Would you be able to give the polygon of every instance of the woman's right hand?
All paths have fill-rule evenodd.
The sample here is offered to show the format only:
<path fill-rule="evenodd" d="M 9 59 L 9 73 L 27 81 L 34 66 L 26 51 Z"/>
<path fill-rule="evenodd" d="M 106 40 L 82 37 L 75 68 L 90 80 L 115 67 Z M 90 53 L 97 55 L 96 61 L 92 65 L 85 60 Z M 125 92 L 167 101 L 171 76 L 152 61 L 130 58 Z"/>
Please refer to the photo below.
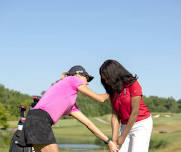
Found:
<path fill-rule="evenodd" d="M 112 140 L 115 145 L 116 145 L 119 150 L 120 148 L 120 147 L 118 143 L 118 140 Z"/>
<path fill-rule="evenodd" d="M 108 145 L 110 152 L 118 152 L 119 151 L 118 147 L 119 146 L 111 141 L 108 143 Z"/>
<path fill-rule="evenodd" d="M 60 80 L 61 80 L 67 76 L 67 72 L 63 72 L 60 78 Z"/>

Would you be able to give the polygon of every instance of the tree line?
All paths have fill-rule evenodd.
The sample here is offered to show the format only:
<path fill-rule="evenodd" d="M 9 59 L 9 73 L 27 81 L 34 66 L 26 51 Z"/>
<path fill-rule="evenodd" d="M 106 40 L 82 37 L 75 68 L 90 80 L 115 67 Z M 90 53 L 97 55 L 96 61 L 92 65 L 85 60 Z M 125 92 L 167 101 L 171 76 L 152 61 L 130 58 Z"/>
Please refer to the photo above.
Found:
<path fill-rule="evenodd" d="M 19 110 L 18 106 L 21 105 L 28 107 L 33 101 L 33 100 L 32 96 L 25 94 L 23 94 L 17 91 L 8 89 L 4 87 L 5 86 L 0 84 L 0 126 L 2 126 L 6 128 L 8 125 L 7 120 L 18 120 L 19 116 Z M 181 111 L 181 99 L 177 100 L 176 100 L 172 97 L 166 98 L 154 96 L 148 96 L 150 97 L 143 96 L 144 103 L 147 105 L 150 112 L 167 112 L 180 113 Z M 85 115 L 89 117 L 94 116 L 99 116 L 107 114 L 110 114 L 112 111 L 110 101 L 107 101 L 103 103 L 98 103 L 95 101 L 81 94 L 78 94 L 77 100 L 77 104 L 79 108 Z M 66 118 L 68 117 L 63 117 Z"/>
<path fill-rule="evenodd" d="M 143 100 L 144 102 L 147 106 L 150 112 L 163 112 L 180 113 L 181 111 L 181 99 L 177 100 L 176 100 L 172 97 L 166 98 L 154 96 L 148 96 L 150 97 L 143 96 Z M 98 116 L 106 114 L 108 114 L 112 113 L 112 110 L 110 101 L 107 101 L 103 103 L 98 103 L 87 97 L 80 94 L 79 94 L 77 99 L 77 103 L 82 112 L 88 116 Z"/>

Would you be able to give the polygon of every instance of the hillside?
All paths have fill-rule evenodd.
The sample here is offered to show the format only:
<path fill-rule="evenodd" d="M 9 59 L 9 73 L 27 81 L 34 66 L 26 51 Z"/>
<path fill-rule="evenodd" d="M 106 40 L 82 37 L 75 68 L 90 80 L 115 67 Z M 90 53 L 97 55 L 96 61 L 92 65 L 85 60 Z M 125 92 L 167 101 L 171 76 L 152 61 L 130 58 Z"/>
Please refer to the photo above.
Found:
<path fill-rule="evenodd" d="M 32 97 L 26 94 L 23 94 L 17 91 L 8 89 L 6 88 L 2 85 L 0 85 L 0 116 L 4 115 L 9 120 L 17 120 L 19 116 L 19 111 L 18 107 L 19 105 L 23 105 L 29 107 L 30 103 L 32 103 Z M 151 96 L 149 97 L 144 96 L 144 101 L 145 103 L 148 107 L 151 112 L 172 112 L 176 113 L 181 112 L 181 99 L 177 101 L 173 98 L 172 97 L 168 98 L 163 98 L 155 96 Z M 106 114 L 110 114 L 111 112 L 111 108 L 109 100 L 104 103 L 98 103 L 87 97 L 83 95 L 79 94 L 78 95 L 77 100 L 77 104 L 78 106 L 85 115 L 90 116 L 100 116 Z"/>

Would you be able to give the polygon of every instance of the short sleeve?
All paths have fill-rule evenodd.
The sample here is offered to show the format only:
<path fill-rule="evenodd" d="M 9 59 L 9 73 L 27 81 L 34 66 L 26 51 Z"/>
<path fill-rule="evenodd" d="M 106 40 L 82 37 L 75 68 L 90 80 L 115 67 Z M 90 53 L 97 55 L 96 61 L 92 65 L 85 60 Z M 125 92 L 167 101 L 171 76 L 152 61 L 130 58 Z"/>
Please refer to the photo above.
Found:
<path fill-rule="evenodd" d="M 72 108 L 71 112 L 80 111 L 76 103 Z"/>
<path fill-rule="evenodd" d="M 129 88 L 131 98 L 132 97 L 137 96 L 141 96 L 142 94 L 142 88 L 138 82 L 137 79 Z"/>
<path fill-rule="evenodd" d="M 81 85 L 85 84 L 86 83 L 79 78 L 75 76 L 72 76 L 72 78 L 71 85 L 74 90 L 78 91 L 78 87 Z"/>

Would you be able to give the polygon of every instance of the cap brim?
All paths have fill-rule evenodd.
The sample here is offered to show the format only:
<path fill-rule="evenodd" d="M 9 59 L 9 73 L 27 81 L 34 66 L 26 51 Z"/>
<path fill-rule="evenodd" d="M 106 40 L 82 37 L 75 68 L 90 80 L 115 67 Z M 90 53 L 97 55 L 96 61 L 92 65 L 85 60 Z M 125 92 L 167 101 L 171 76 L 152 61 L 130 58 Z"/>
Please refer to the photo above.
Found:
<path fill-rule="evenodd" d="M 93 76 L 89 75 L 88 74 L 88 79 L 89 77 L 88 82 L 89 82 L 93 80 L 95 78 Z"/>

